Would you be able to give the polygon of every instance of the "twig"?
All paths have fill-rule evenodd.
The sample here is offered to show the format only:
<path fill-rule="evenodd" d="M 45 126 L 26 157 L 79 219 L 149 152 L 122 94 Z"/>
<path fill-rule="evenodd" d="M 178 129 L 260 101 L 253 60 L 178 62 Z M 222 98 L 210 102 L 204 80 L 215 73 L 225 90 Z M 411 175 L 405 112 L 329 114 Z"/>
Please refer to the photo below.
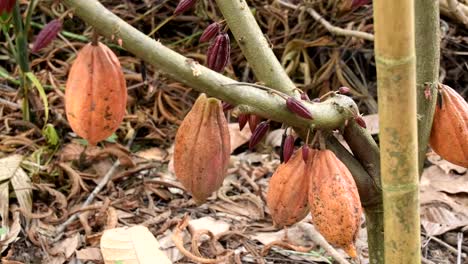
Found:
<path fill-rule="evenodd" d="M 6 105 L 7 106 L 15 110 L 21 109 L 21 106 L 17 104 L 4 99 L 0 98 L 0 104 Z"/>
<path fill-rule="evenodd" d="M 320 23 L 331 33 L 337 35 L 355 37 L 371 41 L 374 41 L 374 37 L 373 34 L 355 30 L 349 30 L 334 26 L 324 18 L 317 12 L 312 8 L 310 7 L 300 7 L 296 5 L 280 0 L 277 2 L 286 7 L 294 9 L 304 9 L 316 20 Z"/>
<path fill-rule="evenodd" d="M 451 0 L 439 0 L 440 10 L 440 12 L 446 16 L 452 16 L 453 12 L 450 6 L 449 5 L 449 1 L 453 1 Z M 464 18 L 468 17 L 468 6 L 465 4 L 458 2 L 458 4 L 454 3 L 456 4 L 456 10 L 461 13 Z M 455 17 L 459 20 L 461 21 L 458 21 L 466 26 L 464 27 L 468 27 L 468 23 L 465 23 L 466 20 L 460 20 L 460 19 L 455 13 Z"/>
<path fill-rule="evenodd" d="M 441 245 L 445 247 L 450 251 L 455 254 L 459 254 L 458 253 L 457 249 L 438 238 L 434 236 L 430 236 L 430 239 L 435 241 L 439 243 Z M 460 255 L 464 258 L 467 256 L 465 255 L 467 254 L 463 253 Z"/>
<path fill-rule="evenodd" d="M 84 208 L 91 204 L 91 203 L 97 195 L 107 184 L 109 182 L 119 166 L 120 166 L 120 160 L 116 160 L 112 166 L 99 183 L 85 201 L 82 205 L 79 210 L 81 211 Z M 65 229 L 65 228 L 73 222 L 79 217 L 80 213 L 81 212 L 77 212 L 70 217 L 62 224 L 56 229 L 56 235 L 60 235 Z M 134 138 L 133 136 L 128 142 L 126 147 L 128 148 L 132 145 Z"/>
<path fill-rule="evenodd" d="M 461 4 L 456 0 L 448 0 L 448 7 L 450 12 L 459 20 L 464 24 L 467 25 L 468 23 L 468 18 L 462 11 L 460 7 Z"/>
<path fill-rule="evenodd" d="M 457 239 L 457 264 L 461 264 L 462 262 L 462 250 L 463 236 L 463 232 L 458 232 Z"/>
<path fill-rule="evenodd" d="M 338 263 L 343 264 L 349 264 L 349 262 L 334 248 L 323 238 L 323 236 L 314 229 L 310 228 L 310 226 L 306 225 L 307 224 L 301 222 L 297 224 L 300 229 L 314 242 L 318 244 L 321 247 L 337 261 Z"/>

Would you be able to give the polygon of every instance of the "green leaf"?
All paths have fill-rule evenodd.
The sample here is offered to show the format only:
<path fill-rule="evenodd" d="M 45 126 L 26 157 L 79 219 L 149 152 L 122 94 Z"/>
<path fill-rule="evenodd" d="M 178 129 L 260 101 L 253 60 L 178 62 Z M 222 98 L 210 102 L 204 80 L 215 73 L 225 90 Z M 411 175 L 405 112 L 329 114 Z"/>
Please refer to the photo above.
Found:
<path fill-rule="evenodd" d="M 3 227 L 0 227 L 0 236 L 5 235 L 7 233 L 7 229 Z"/>
<path fill-rule="evenodd" d="M 48 119 L 48 115 L 49 111 L 48 104 L 47 96 L 43 87 L 39 81 L 36 77 L 32 72 L 26 72 L 25 74 L 28 78 L 34 85 L 38 91 L 41 98 L 43 102 L 45 114 L 45 118 L 44 122 L 47 123 Z"/>
<path fill-rule="evenodd" d="M 105 141 L 112 143 L 116 143 L 118 138 L 116 134 L 114 132 L 112 135 L 108 137 Z"/>
<path fill-rule="evenodd" d="M 46 139 L 48 144 L 52 145 L 54 146 L 58 144 L 59 140 L 59 138 L 55 128 L 52 124 L 46 124 L 43 129 L 42 132 L 43 135 Z"/>

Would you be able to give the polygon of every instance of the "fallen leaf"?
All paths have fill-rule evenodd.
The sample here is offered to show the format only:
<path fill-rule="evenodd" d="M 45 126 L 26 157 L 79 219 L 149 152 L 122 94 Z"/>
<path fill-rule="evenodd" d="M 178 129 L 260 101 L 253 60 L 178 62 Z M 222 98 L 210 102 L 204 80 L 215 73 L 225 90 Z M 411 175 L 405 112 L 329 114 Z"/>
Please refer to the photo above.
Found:
<path fill-rule="evenodd" d="M 51 252 L 53 252 L 57 254 L 49 255 L 49 257 L 44 259 L 42 263 L 47 264 L 61 264 L 71 257 L 79 245 L 80 241 L 80 237 L 79 233 L 75 233 L 73 236 L 63 240 L 55 244 L 51 250 Z"/>
<path fill-rule="evenodd" d="M 151 148 L 139 151 L 135 153 L 136 156 L 142 158 L 146 160 L 159 161 L 165 161 L 168 156 L 168 153 L 165 151 L 157 147 L 153 147 Z"/>
<path fill-rule="evenodd" d="M 436 191 L 440 191 L 452 194 L 461 193 L 468 193 L 468 177 L 461 175 L 455 174 L 450 172 L 450 169 L 448 172 L 443 170 L 440 166 L 433 165 L 425 169 L 421 177 L 421 188 L 431 187 Z"/>
<path fill-rule="evenodd" d="M 113 264 L 117 263 L 128 264 L 150 264 L 154 263 L 167 264 L 172 263 L 160 249 L 160 246 L 157 240 L 147 228 L 143 226 L 134 226 L 130 228 L 118 228 L 106 230 L 104 232 L 101 239 L 101 251 L 105 264 Z"/>
<path fill-rule="evenodd" d="M 239 129 L 239 127 L 238 123 L 231 123 L 227 126 L 229 126 L 230 140 L 231 150 L 231 154 L 236 149 L 244 144 L 249 141 L 250 138 L 252 134 L 250 130 L 246 125 L 241 132 Z"/>
<path fill-rule="evenodd" d="M 373 135 L 375 135 L 379 133 L 379 119 L 378 114 L 370 114 L 372 115 L 367 115 L 362 117 L 364 120 L 366 124 L 366 128 L 369 133 Z"/>
<path fill-rule="evenodd" d="M 102 262 L 103 260 L 100 249 L 96 247 L 88 247 L 77 251 L 76 253 L 76 257 L 78 260 L 87 261 L 98 261 Z"/>
<path fill-rule="evenodd" d="M 188 224 L 190 228 L 196 231 L 202 230 L 206 230 L 210 231 L 213 235 L 217 235 L 224 232 L 228 231 L 230 227 L 230 224 L 229 224 L 224 221 L 220 220 L 216 220 L 213 218 L 209 216 L 205 217 L 203 217 L 198 219 L 190 220 Z"/>
<path fill-rule="evenodd" d="M 279 148 L 281 145 L 282 140 L 282 136 L 284 133 L 284 129 L 277 129 L 268 133 L 267 138 L 266 136 L 265 144 L 271 146 L 275 148 Z"/>
<path fill-rule="evenodd" d="M 465 174 L 468 170 L 468 169 L 454 164 L 441 158 L 441 157 L 434 152 L 433 151 L 427 155 L 428 160 L 433 164 L 438 166 L 441 169 L 447 174 L 453 171 L 457 173 L 458 174 Z"/>

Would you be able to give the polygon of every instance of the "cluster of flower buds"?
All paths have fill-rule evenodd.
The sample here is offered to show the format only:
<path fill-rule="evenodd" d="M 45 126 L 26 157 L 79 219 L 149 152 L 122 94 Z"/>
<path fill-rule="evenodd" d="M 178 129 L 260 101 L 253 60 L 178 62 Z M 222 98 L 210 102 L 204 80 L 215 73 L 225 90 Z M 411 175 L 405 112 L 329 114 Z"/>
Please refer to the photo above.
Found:
<path fill-rule="evenodd" d="M 5 13 L 11 13 L 12 10 L 16 2 L 16 0 L 0 0 L 0 15 L 1 15 Z"/>
<path fill-rule="evenodd" d="M 39 33 L 36 38 L 32 48 L 32 52 L 34 53 L 40 50 L 48 45 L 55 39 L 62 28 L 62 21 L 58 19 L 54 19 L 43 27 L 43 28 Z"/>

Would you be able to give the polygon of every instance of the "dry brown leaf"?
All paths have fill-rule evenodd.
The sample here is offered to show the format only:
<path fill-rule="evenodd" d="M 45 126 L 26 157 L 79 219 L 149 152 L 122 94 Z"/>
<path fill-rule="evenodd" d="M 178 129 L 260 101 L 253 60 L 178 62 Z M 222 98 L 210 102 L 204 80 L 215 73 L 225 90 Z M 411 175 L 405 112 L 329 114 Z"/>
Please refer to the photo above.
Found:
<path fill-rule="evenodd" d="M 428 154 L 427 158 L 432 164 L 436 165 L 441 169 L 447 174 L 453 171 L 457 173 L 458 174 L 466 174 L 468 170 L 468 168 L 465 168 L 449 162 L 443 159 L 438 155 L 434 152 L 432 150 L 432 152 Z"/>
<path fill-rule="evenodd" d="M 421 188 L 425 189 L 430 186 L 435 190 L 444 192 L 452 194 L 461 193 L 468 193 L 468 177 L 465 175 L 460 175 L 449 172 L 448 173 L 438 166 L 433 165 L 425 169 L 421 178 Z"/>
<path fill-rule="evenodd" d="M 100 249 L 96 247 L 88 247 L 77 251 L 76 253 L 76 257 L 78 260 L 87 261 L 97 261 L 102 262 L 103 260 Z"/>
<path fill-rule="evenodd" d="M 281 146 L 282 140 L 282 136 L 284 133 L 284 129 L 277 129 L 268 133 L 267 138 L 266 136 L 265 144 L 266 144 L 275 148 L 279 148 Z"/>
<path fill-rule="evenodd" d="M 363 118 L 366 124 L 366 128 L 369 132 L 370 134 L 375 135 L 379 133 L 379 121 L 378 114 L 373 114 L 369 115 L 363 116 Z"/>
<path fill-rule="evenodd" d="M 32 191 L 31 182 L 29 177 L 20 166 L 24 156 L 18 155 L 12 155 L 7 157 L 0 159 L 0 182 L 6 181 L 0 186 L 0 195 L 1 201 L 9 201 L 8 197 L 9 195 L 9 182 L 12 185 L 19 204 L 22 209 L 29 213 L 32 211 Z M 1 227 L 8 227 L 9 225 L 8 221 L 9 217 L 8 206 L 9 202 L 2 202 L 0 209 L 0 217 L 2 218 Z M 3 239 L 4 237 L 0 235 L 0 239 Z"/>
<path fill-rule="evenodd" d="M 20 217 L 20 212 L 15 210 L 13 213 L 13 220 L 11 224 L 8 228 L 4 228 L 7 230 L 6 231 L 5 235 L 1 237 L 0 241 L 0 245 L 2 245 L 0 252 L 1 253 L 6 249 L 7 249 L 9 244 L 17 240 L 17 238 L 21 230 Z M 5 226 L 2 225 L 2 227 L 5 227 Z"/>
<path fill-rule="evenodd" d="M 203 217 L 198 219 L 190 220 L 188 224 L 189 228 L 194 231 L 207 230 L 211 232 L 215 236 L 221 233 L 228 231 L 230 228 L 230 224 L 226 223 L 226 222 L 221 220 L 217 220 L 209 216 L 205 217 Z"/>
<path fill-rule="evenodd" d="M 168 153 L 164 150 L 157 147 L 153 147 L 151 148 L 139 151 L 135 153 L 136 156 L 142 158 L 146 160 L 157 161 L 166 161 L 167 157 L 168 157 Z"/>
<path fill-rule="evenodd" d="M 130 228 L 119 228 L 106 230 L 102 236 L 101 241 L 101 251 L 105 264 L 114 264 L 119 261 L 123 264 L 151 264 L 156 263 L 167 264 L 172 263 L 160 249 L 160 246 L 157 240 L 147 228 L 143 226 L 134 226 Z"/>
<path fill-rule="evenodd" d="M 80 241 L 80 237 L 79 233 L 77 233 L 73 235 L 73 236 L 63 240 L 54 245 L 51 251 L 53 254 L 50 255 L 41 262 L 44 264 L 60 264 L 65 263 L 65 261 L 71 257 L 79 245 Z"/>
<path fill-rule="evenodd" d="M 228 125 L 229 129 L 230 139 L 231 149 L 231 153 L 236 149 L 244 144 L 249 141 L 250 138 L 252 134 L 249 128 L 246 125 L 242 131 L 239 130 L 239 125 L 236 123 L 231 123 Z"/>

